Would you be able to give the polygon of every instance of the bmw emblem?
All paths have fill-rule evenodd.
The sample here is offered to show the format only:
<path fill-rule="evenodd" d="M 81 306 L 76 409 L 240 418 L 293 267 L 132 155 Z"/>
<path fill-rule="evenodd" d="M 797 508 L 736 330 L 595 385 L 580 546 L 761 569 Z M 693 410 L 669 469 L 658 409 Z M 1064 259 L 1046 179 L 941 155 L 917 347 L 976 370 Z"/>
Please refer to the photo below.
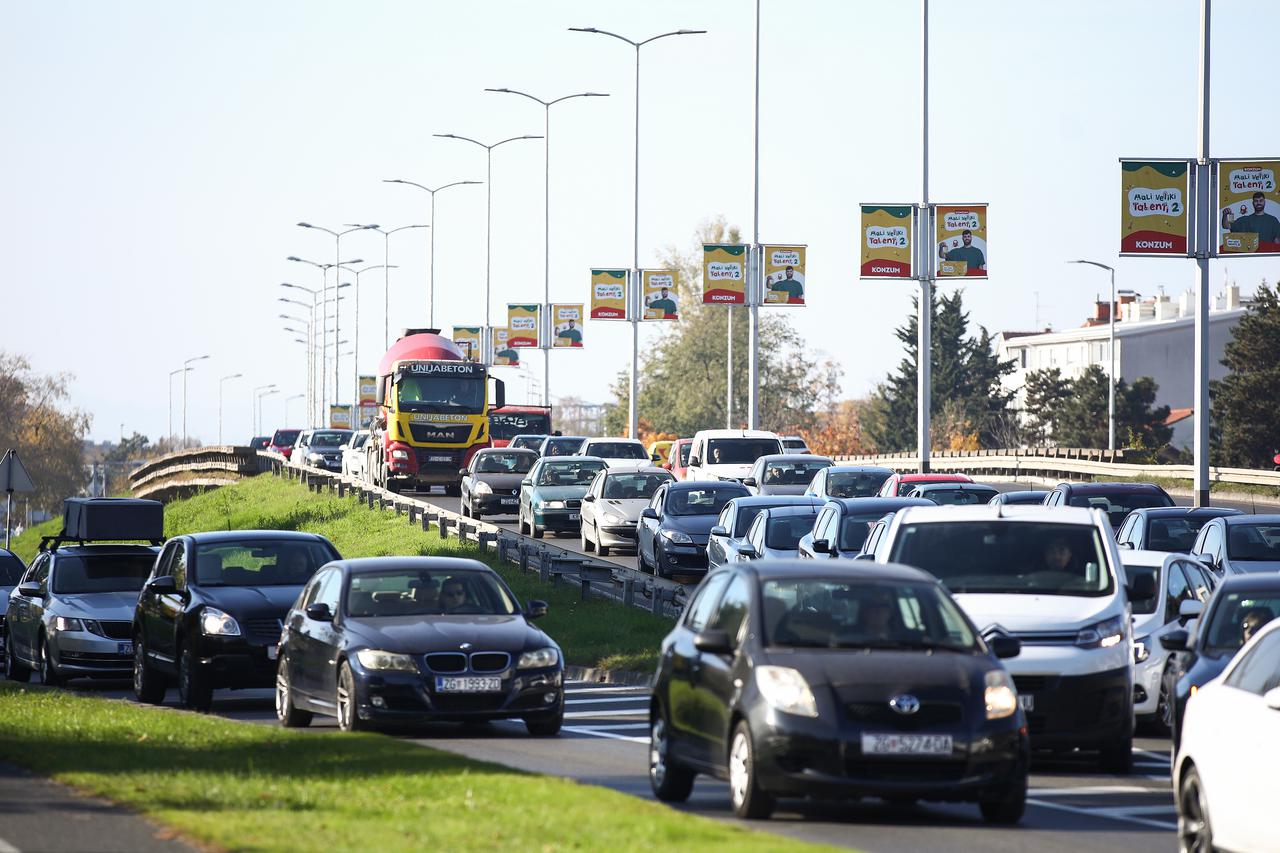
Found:
<path fill-rule="evenodd" d="M 917 697 L 909 694 L 900 694 L 889 699 L 889 707 L 898 714 L 907 715 L 911 715 L 917 713 L 920 707 L 920 703 Z"/>
<path fill-rule="evenodd" d="M 469 650 L 474 647 L 470 642 L 465 642 L 460 644 L 459 648 L 464 651 Z"/>

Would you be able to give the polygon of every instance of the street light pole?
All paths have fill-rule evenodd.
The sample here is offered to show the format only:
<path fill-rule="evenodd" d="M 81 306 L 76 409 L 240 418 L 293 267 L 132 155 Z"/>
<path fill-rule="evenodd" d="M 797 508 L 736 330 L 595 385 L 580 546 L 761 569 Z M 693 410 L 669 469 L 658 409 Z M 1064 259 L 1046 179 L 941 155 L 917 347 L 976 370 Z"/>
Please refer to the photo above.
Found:
<path fill-rule="evenodd" d="M 290 255 L 286 260 L 308 264 L 321 270 L 322 274 L 322 288 L 320 292 L 324 298 L 322 302 L 321 338 L 327 345 L 328 335 L 328 269 L 340 268 L 364 262 L 362 258 L 351 259 L 334 264 L 320 263 Z M 318 365 L 320 379 L 315 397 L 320 410 L 317 414 L 317 422 L 324 420 L 322 416 L 328 402 L 327 396 L 326 369 L 327 363 L 325 359 L 328 348 L 326 344 L 319 352 Z M 335 317 L 337 312 L 337 306 L 335 300 Z M 298 288 L 300 289 L 311 290 L 310 288 Z"/>
<path fill-rule="evenodd" d="M 920 473 L 929 473 L 930 467 L 931 437 L 931 377 L 932 357 L 931 353 L 932 291 L 933 282 L 931 272 L 936 254 L 931 247 L 932 239 L 921 239 L 921 234 L 927 235 L 930 221 L 929 190 L 929 13 L 928 0 L 922 0 L 922 41 L 921 45 L 922 115 L 922 194 L 916 241 L 920 286 L 920 294 L 918 310 L 917 371 L 917 434 L 919 469 Z"/>
<path fill-rule="evenodd" d="M 354 354 L 353 365 L 353 380 L 355 391 L 355 397 L 353 401 L 353 413 L 359 406 L 359 316 L 360 276 L 365 272 L 378 269 L 384 269 L 384 275 L 387 270 L 399 267 L 385 264 L 366 267 L 364 269 L 353 271 L 356 278 L 355 285 L 355 313 L 353 350 Z M 389 312 L 389 289 L 384 289 L 384 327 Z M 399 229 L 392 229 L 392 231 L 383 233 L 388 235 Z M 405 228 L 420 227 L 422 226 L 403 226 Z M 384 340 L 387 330 L 384 328 Z M 384 343 L 384 348 L 390 345 Z"/>
<path fill-rule="evenodd" d="M 633 212 L 633 266 L 628 294 L 628 314 L 632 328 L 632 348 L 629 379 L 628 436 L 635 439 L 638 435 L 638 350 L 639 306 L 636 295 L 640 285 L 639 245 L 639 167 L 640 137 L 640 47 L 660 39 L 680 35 L 704 34 L 706 30 L 689 30 L 683 29 L 660 34 L 638 42 L 619 34 L 594 28 L 570 27 L 570 31 L 598 34 L 609 36 L 631 45 L 635 50 L 635 126 Z"/>
<path fill-rule="evenodd" d="M 298 222 L 298 227 L 317 230 L 327 233 L 333 236 L 335 240 L 335 258 L 334 267 L 341 268 L 344 262 L 340 258 L 340 243 L 341 237 L 354 231 L 378 229 L 378 225 L 363 225 L 349 228 L 340 232 L 305 222 Z M 334 403 L 338 402 L 340 398 L 339 379 L 339 353 L 335 347 L 333 376 L 334 390 Z M 335 337 L 340 334 L 340 309 L 335 303 Z M 361 261 L 351 261 L 350 263 L 356 263 Z M 335 272 L 335 285 L 337 281 Z"/>
<path fill-rule="evenodd" d="M 185 449 L 187 442 L 187 422 L 186 418 L 187 406 L 187 373 L 190 371 L 183 371 L 183 408 L 182 413 L 183 449 Z M 205 360 L 210 358 L 208 354 L 188 359 L 183 363 L 185 368 L 195 362 Z"/>
<path fill-rule="evenodd" d="M 1108 265 L 1094 261 L 1080 259 L 1068 262 L 1070 263 L 1091 265 L 1108 271 L 1110 276 L 1111 301 L 1108 313 L 1109 317 L 1109 345 L 1110 365 L 1108 375 L 1108 448 L 1111 454 L 1111 461 L 1115 461 L 1116 440 L 1115 391 L 1117 378 L 1116 373 L 1116 350 L 1115 327 L 1116 298 L 1115 269 Z"/>
<path fill-rule="evenodd" d="M 218 444 L 221 445 L 223 438 L 223 388 L 226 381 L 234 379 L 242 378 L 242 374 L 236 373 L 219 378 L 218 428 Z"/>
<path fill-rule="evenodd" d="M 385 230 L 376 225 L 364 226 L 356 226 L 351 227 L 362 227 L 379 232 L 384 236 L 384 264 L 365 269 L 384 269 L 384 349 L 389 348 L 389 270 L 399 266 L 389 264 L 389 238 L 391 234 L 407 229 L 428 228 L 428 225 L 418 225 L 414 224 Z M 358 312 L 358 294 L 357 296 L 356 307 Z M 358 333 L 357 335 L 357 355 L 358 353 Z"/>
<path fill-rule="evenodd" d="M 444 189 L 455 186 L 464 185 L 476 185 L 482 182 L 472 181 L 457 181 L 440 186 L 433 189 L 416 182 L 399 179 L 383 179 L 384 183 L 396 183 L 416 187 L 425 191 L 430 194 L 429 237 L 429 283 L 428 294 L 429 312 L 428 327 L 435 328 L 434 315 L 434 248 L 435 226 L 435 194 Z"/>
<path fill-rule="evenodd" d="M 1212 213 L 1214 202 L 1211 197 L 1210 124 L 1210 31 L 1213 0 L 1201 0 L 1200 55 L 1199 59 L 1198 152 L 1196 167 L 1196 218 L 1197 308 L 1194 319 L 1195 390 L 1193 400 L 1193 441 L 1195 506 L 1210 506 L 1209 461 L 1209 328 L 1209 287 L 1209 259 L 1215 250 L 1213 224 L 1217 219 Z"/>
<path fill-rule="evenodd" d="M 261 435 L 259 410 L 261 397 L 264 391 L 277 388 L 275 383 L 256 387 L 253 391 L 253 409 L 252 413 L 253 417 L 254 437 Z"/>
<path fill-rule="evenodd" d="M 306 398 L 307 394 L 297 394 L 286 398 L 284 404 L 285 422 L 287 426 L 291 422 L 289 416 L 289 404 L 294 400 Z"/>
<path fill-rule="evenodd" d="M 754 430 L 759 428 L 759 302 L 763 297 L 761 275 L 763 266 L 759 244 L 760 153 L 760 25 L 761 5 L 760 0 L 756 0 L 755 9 L 754 107 L 754 148 L 753 152 L 754 172 L 753 195 L 753 245 L 751 251 L 755 261 L 748 266 L 755 271 L 749 281 L 748 294 L 749 315 L 748 412 L 748 427 Z"/>
<path fill-rule="evenodd" d="M 169 387 L 168 418 L 167 437 L 171 440 L 173 437 L 172 415 L 173 377 L 180 373 L 184 374 L 192 369 L 188 367 L 182 367 L 169 372 Z"/>

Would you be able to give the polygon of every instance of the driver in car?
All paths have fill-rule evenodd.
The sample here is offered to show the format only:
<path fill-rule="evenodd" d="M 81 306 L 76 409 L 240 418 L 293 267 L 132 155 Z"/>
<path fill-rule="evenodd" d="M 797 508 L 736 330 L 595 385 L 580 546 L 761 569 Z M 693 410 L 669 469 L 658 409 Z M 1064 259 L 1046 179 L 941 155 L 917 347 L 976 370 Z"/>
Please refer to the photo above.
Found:
<path fill-rule="evenodd" d="M 1073 555 L 1071 549 L 1066 540 L 1060 537 L 1054 537 L 1046 544 L 1043 553 L 1043 559 L 1046 569 L 1051 572 L 1067 572 L 1072 561 Z"/>
<path fill-rule="evenodd" d="M 290 549 L 276 559 L 274 583 L 306 583 L 312 575 L 312 568 L 305 552 L 301 549 Z"/>
<path fill-rule="evenodd" d="M 1247 642 L 1266 624 L 1272 619 L 1273 615 L 1269 609 L 1264 607 L 1257 607 L 1247 611 L 1242 619 L 1241 628 L 1242 644 Z"/>
<path fill-rule="evenodd" d="M 466 604 L 466 593 L 465 588 L 461 580 L 454 578 L 450 578 L 443 583 L 440 595 L 440 603 L 445 613 L 451 613 L 457 611 Z"/>

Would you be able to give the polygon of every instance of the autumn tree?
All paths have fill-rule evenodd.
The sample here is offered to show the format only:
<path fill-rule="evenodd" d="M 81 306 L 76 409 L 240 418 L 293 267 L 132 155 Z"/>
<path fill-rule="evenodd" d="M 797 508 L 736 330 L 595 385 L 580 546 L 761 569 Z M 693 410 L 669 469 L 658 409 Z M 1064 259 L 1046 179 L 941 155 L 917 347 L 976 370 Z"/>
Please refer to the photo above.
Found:
<path fill-rule="evenodd" d="M 64 498 L 80 493 L 87 481 L 84 462 L 83 440 L 90 424 L 90 415 L 68 406 L 68 386 L 72 378 L 69 374 L 40 375 L 35 372 L 26 358 L 20 355 L 0 352 L 0 451 L 14 448 L 31 476 L 36 492 L 29 497 L 33 506 L 56 514 Z"/>

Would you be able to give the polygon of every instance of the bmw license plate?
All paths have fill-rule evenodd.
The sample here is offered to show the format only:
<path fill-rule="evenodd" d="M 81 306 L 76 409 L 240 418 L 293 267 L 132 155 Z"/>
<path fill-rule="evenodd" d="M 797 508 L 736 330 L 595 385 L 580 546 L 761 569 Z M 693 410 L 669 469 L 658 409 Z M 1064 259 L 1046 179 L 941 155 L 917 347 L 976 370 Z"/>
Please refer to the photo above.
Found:
<path fill-rule="evenodd" d="M 862 754 L 867 755 L 924 755 L 935 756 L 952 754 L 952 735 L 898 734 L 869 734 L 863 733 L 861 737 Z"/>
<path fill-rule="evenodd" d="M 568 518 L 571 521 L 580 521 L 580 513 L 569 513 Z"/>
<path fill-rule="evenodd" d="M 498 692 L 502 690 L 500 677 L 449 677 L 437 676 L 435 682 L 436 692 L 477 693 Z"/>
<path fill-rule="evenodd" d="M 117 645 L 118 650 L 117 653 L 122 656 L 132 656 L 134 652 L 132 642 L 118 642 Z"/>
<path fill-rule="evenodd" d="M 1025 712 L 1030 712 L 1034 711 L 1034 695 L 1019 694 L 1018 697 L 1020 707 Z"/>

